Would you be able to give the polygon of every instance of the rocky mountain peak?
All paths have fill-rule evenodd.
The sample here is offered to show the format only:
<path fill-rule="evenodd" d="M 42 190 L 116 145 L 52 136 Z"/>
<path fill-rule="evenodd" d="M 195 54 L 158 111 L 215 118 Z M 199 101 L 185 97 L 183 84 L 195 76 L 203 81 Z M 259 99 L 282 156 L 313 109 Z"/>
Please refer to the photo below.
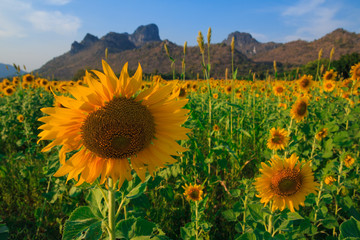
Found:
<path fill-rule="evenodd" d="M 144 25 L 139 26 L 132 35 L 129 35 L 129 40 L 134 43 L 137 47 L 141 46 L 147 42 L 160 41 L 161 41 L 160 37 L 159 36 L 159 30 L 156 24 L 150 24 L 143 26 Z"/>

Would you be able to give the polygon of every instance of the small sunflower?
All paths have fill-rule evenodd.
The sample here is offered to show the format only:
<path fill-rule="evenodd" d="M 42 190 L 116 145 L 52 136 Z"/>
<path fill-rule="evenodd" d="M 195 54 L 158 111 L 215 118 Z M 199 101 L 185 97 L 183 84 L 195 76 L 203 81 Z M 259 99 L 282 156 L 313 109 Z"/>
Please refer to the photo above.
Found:
<path fill-rule="evenodd" d="M 323 76 L 323 80 L 326 81 L 334 81 L 337 75 L 337 72 L 333 72 L 335 71 L 332 69 L 330 70 L 325 72 Z"/>
<path fill-rule="evenodd" d="M 279 108 L 283 108 L 285 111 L 287 108 L 287 104 L 285 103 L 279 103 L 278 106 Z"/>
<path fill-rule="evenodd" d="M 285 87 L 281 85 L 275 85 L 273 88 L 274 94 L 277 96 L 282 96 L 285 92 Z"/>
<path fill-rule="evenodd" d="M 225 93 L 227 94 L 231 94 L 232 92 L 232 87 L 233 86 L 229 85 L 225 87 Z"/>
<path fill-rule="evenodd" d="M 214 99 L 218 99 L 219 95 L 216 93 L 214 93 L 213 96 Z"/>
<path fill-rule="evenodd" d="M 315 138 L 319 141 L 320 141 L 327 136 L 328 132 L 328 129 L 326 128 L 324 128 L 321 130 L 317 133 L 316 132 Z"/>
<path fill-rule="evenodd" d="M 170 94 L 175 86 L 176 82 L 162 86 L 156 82 L 151 88 L 139 93 L 142 81 L 142 71 L 140 64 L 133 78 L 129 76 L 126 63 L 124 66 L 118 79 L 108 64 L 103 60 L 103 72 L 93 70 L 94 75 L 86 73 L 88 87 L 77 85 L 66 89 L 74 98 L 63 96 L 55 96 L 57 107 L 42 108 L 41 111 L 49 115 L 38 119 L 45 124 L 39 127 L 43 131 L 39 134 L 40 140 L 54 140 L 41 151 L 45 152 L 50 150 L 57 145 L 62 145 L 59 155 L 61 167 L 53 176 L 58 177 L 68 174 L 67 180 L 74 179 L 79 186 L 84 182 L 92 183 L 101 175 L 100 184 L 104 183 L 110 176 L 115 183 L 119 179 L 118 187 L 120 188 L 125 179 L 132 180 L 131 168 L 136 171 L 141 180 L 145 179 L 147 169 L 151 175 L 159 168 L 175 162 L 174 156 L 179 156 L 181 152 L 186 151 L 175 140 L 188 139 L 187 134 L 190 130 L 180 126 L 187 120 L 189 110 L 183 108 L 189 99 L 177 99 L 179 92 Z M 78 151 L 71 158 L 66 161 L 66 152 Z"/>
<path fill-rule="evenodd" d="M 10 96 L 14 94 L 16 90 L 14 86 L 10 85 L 8 86 L 3 89 L 3 93 L 7 96 Z"/>
<path fill-rule="evenodd" d="M 34 82 L 34 78 L 35 79 L 33 75 L 29 74 L 27 74 L 23 76 L 23 82 L 28 83 L 30 84 Z"/>
<path fill-rule="evenodd" d="M 314 181 L 314 177 L 309 162 L 298 162 L 298 157 L 293 153 L 290 158 L 283 160 L 276 155 L 271 159 L 270 166 L 264 163 L 261 163 L 262 169 L 259 171 L 263 174 L 256 179 L 254 184 L 256 189 L 259 193 L 258 197 L 261 198 L 260 202 L 265 204 L 265 206 L 272 200 L 272 211 L 278 209 L 283 210 L 287 207 L 292 212 L 299 209 L 299 205 L 304 206 L 304 202 L 307 195 L 311 193 L 316 193 L 316 189 L 319 184 Z"/>
<path fill-rule="evenodd" d="M 20 115 L 17 116 L 17 119 L 21 124 L 24 120 L 24 116 L 20 114 Z"/>
<path fill-rule="evenodd" d="M 357 80 L 355 79 L 360 79 L 360 62 L 356 64 L 351 67 L 350 73 L 352 77 L 352 79 Z"/>
<path fill-rule="evenodd" d="M 300 89 L 301 90 L 305 92 L 305 91 L 309 91 L 313 83 L 313 76 L 309 75 L 303 75 L 298 81 L 298 85 Z"/>
<path fill-rule="evenodd" d="M 204 198 L 202 196 L 203 194 L 203 186 L 195 184 L 196 185 L 189 184 L 191 185 L 184 184 L 186 185 L 182 187 L 185 189 L 184 196 L 186 196 L 187 200 L 200 201 Z"/>
<path fill-rule="evenodd" d="M 216 123 L 213 127 L 213 130 L 217 132 L 218 131 L 221 129 L 219 127 Z"/>
<path fill-rule="evenodd" d="M 299 98 L 293 105 L 290 113 L 291 117 L 297 121 L 298 122 L 302 121 L 306 116 L 308 111 L 308 99 L 304 97 L 303 98 Z"/>
<path fill-rule="evenodd" d="M 334 81 L 330 80 L 327 80 L 323 82 L 323 88 L 325 92 L 331 92 L 335 89 L 336 85 Z"/>
<path fill-rule="evenodd" d="M 331 176 L 327 176 L 324 181 L 326 183 L 324 184 L 330 185 L 334 184 L 332 183 L 337 181 L 336 180 L 335 178 Z"/>
<path fill-rule="evenodd" d="M 344 159 L 345 166 L 349 168 L 350 167 L 355 163 L 355 159 L 350 155 L 347 155 Z"/>
<path fill-rule="evenodd" d="M 288 132 L 284 129 L 276 128 L 278 129 L 272 128 L 270 131 L 270 138 L 269 138 L 267 143 L 267 147 L 272 150 L 280 150 L 280 149 L 284 150 L 286 146 L 287 146 L 289 141 Z"/>

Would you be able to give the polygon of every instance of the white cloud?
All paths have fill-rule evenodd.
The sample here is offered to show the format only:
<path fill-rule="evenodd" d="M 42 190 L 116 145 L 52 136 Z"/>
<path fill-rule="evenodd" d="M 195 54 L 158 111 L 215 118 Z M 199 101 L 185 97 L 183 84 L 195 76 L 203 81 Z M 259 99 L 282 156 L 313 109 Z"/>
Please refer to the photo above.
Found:
<path fill-rule="evenodd" d="M 313 40 L 317 38 L 321 37 L 337 28 L 346 26 L 347 22 L 343 20 L 337 20 L 336 15 L 341 9 L 341 4 L 331 4 L 323 0 L 302 0 L 297 5 L 286 8 L 282 13 L 282 15 L 285 19 L 285 23 L 293 27 L 294 27 L 294 32 L 291 34 L 285 37 L 284 41 L 289 41 L 301 39 L 304 40 Z"/>
<path fill-rule="evenodd" d="M 74 16 L 69 15 L 65 15 L 58 11 L 51 12 L 41 11 L 35 11 L 31 13 L 30 12 L 28 19 L 31 22 L 35 29 L 37 29 L 41 31 L 51 31 L 60 34 L 75 33 L 79 28 L 81 24 L 80 19 Z"/>
<path fill-rule="evenodd" d="M 47 4 L 54 5 L 65 5 L 69 3 L 70 2 L 72 1 L 70 0 L 45 0 L 46 5 Z"/>
<path fill-rule="evenodd" d="M 41 9 L 38 9 L 31 4 L 31 1 L 19 0 L 1 0 L 0 15 L 0 38 L 14 38 L 12 37 L 21 38 L 33 34 L 37 31 L 46 32 L 53 32 L 64 35 L 74 33 L 81 27 L 81 22 L 78 17 L 71 15 L 65 14 L 59 11 L 49 11 Z M 60 5 L 70 2 L 70 0 L 46 0 L 47 2 Z"/>

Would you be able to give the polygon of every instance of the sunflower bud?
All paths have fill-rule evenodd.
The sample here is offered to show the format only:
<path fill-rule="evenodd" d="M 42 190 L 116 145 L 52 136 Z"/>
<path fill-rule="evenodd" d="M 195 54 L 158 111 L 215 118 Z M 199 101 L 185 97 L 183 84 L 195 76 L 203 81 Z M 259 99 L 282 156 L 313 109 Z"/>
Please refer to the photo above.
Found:
<path fill-rule="evenodd" d="M 233 35 L 231 43 L 231 52 L 234 53 L 234 47 L 235 41 L 234 43 L 235 40 Z"/>
<path fill-rule="evenodd" d="M 184 55 L 186 54 L 187 45 L 187 41 L 185 41 L 183 49 Z"/>
<path fill-rule="evenodd" d="M 164 48 L 166 52 L 167 56 L 170 56 L 169 51 L 167 47 L 166 43 L 164 43 Z"/>
<path fill-rule="evenodd" d="M 331 62 L 334 52 L 334 46 L 331 50 L 330 55 L 330 60 Z"/>
<path fill-rule="evenodd" d="M 322 56 L 323 52 L 323 51 L 322 47 L 319 51 L 318 56 L 318 60 L 320 60 Z"/>
<path fill-rule="evenodd" d="M 198 36 L 197 40 L 200 50 L 201 54 L 205 53 L 204 52 L 204 41 L 203 36 L 200 30 Z"/>
<path fill-rule="evenodd" d="M 211 27 L 209 27 L 207 37 L 207 42 L 209 46 L 211 39 Z"/>

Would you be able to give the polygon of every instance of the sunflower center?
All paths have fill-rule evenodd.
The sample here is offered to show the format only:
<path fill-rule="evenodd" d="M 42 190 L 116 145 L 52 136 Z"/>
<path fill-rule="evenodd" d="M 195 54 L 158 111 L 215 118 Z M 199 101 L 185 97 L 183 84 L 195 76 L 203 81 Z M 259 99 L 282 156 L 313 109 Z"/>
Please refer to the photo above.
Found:
<path fill-rule="evenodd" d="M 304 88 L 308 87 L 310 83 L 309 79 L 306 78 L 301 81 L 301 86 Z"/>
<path fill-rule="evenodd" d="M 199 198 L 200 193 L 198 189 L 194 189 L 189 193 L 189 197 L 194 200 L 198 200 Z"/>
<path fill-rule="evenodd" d="M 326 77 L 327 81 L 328 80 L 332 79 L 333 76 L 332 73 L 329 73 Z"/>
<path fill-rule="evenodd" d="M 272 189 L 277 195 L 282 196 L 290 196 L 298 192 L 302 184 L 302 177 L 299 170 L 293 169 L 283 169 L 274 174 L 274 175 L 271 179 L 271 187 Z"/>
<path fill-rule="evenodd" d="M 148 109 L 140 103 L 124 97 L 119 97 L 112 100 L 100 109 L 89 114 L 81 127 L 84 146 L 100 157 L 107 159 L 108 158 L 127 158 L 139 152 L 148 146 L 154 137 L 155 131 L 155 126 L 153 117 Z"/>
<path fill-rule="evenodd" d="M 355 72 L 356 77 L 359 77 L 360 75 L 360 67 L 358 68 L 357 69 Z"/>
<path fill-rule="evenodd" d="M 278 87 L 277 90 L 278 93 L 282 93 L 283 92 L 283 88 L 282 87 Z"/>
<path fill-rule="evenodd" d="M 328 87 L 326 88 L 332 88 L 332 83 L 328 83 L 326 86 Z"/>
<path fill-rule="evenodd" d="M 305 102 L 301 102 L 298 106 L 297 111 L 298 115 L 302 116 L 305 115 L 307 108 L 307 104 Z"/>
<path fill-rule="evenodd" d="M 283 142 L 283 136 L 279 133 L 275 133 L 272 138 L 272 142 L 276 144 L 279 144 Z"/>

